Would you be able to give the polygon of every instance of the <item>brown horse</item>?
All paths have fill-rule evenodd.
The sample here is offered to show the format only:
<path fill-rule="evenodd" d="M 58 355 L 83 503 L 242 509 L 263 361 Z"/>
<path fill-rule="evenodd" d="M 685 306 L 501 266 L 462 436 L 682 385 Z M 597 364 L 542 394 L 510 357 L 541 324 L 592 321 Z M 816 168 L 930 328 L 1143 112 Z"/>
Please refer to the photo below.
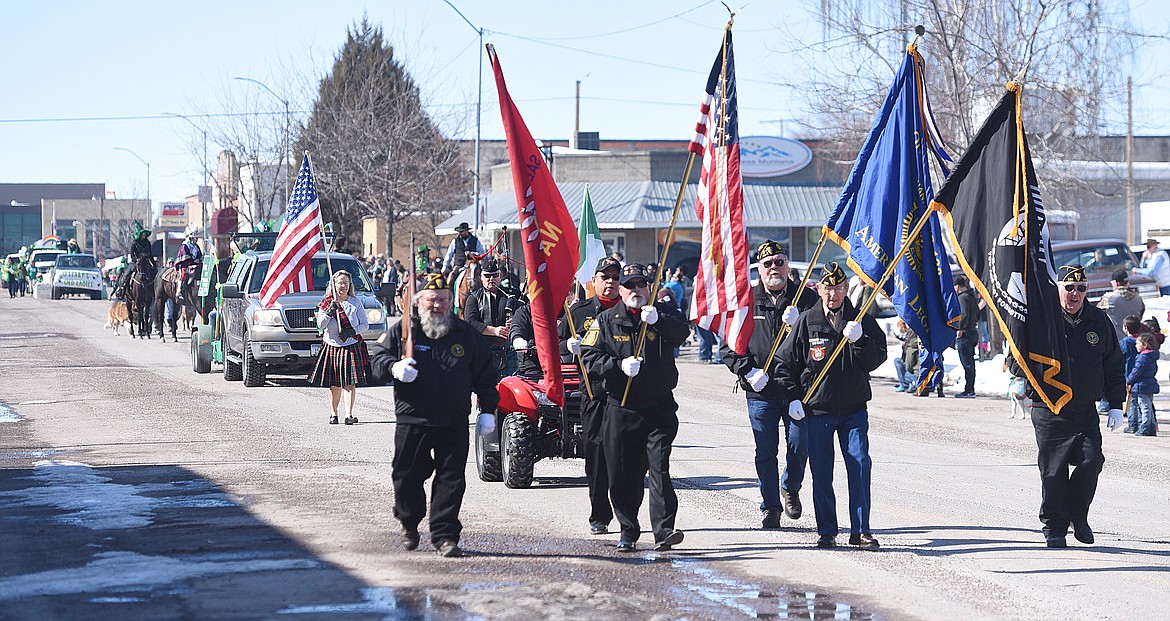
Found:
<path fill-rule="evenodd" d="M 165 343 L 164 326 L 164 321 L 169 328 L 174 342 L 178 342 L 177 335 L 178 316 L 184 311 L 188 316 L 195 316 L 195 287 L 194 283 L 198 282 L 201 264 L 196 264 L 196 269 L 194 275 L 186 281 L 181 280 L 180 273 L 172 267 L 166 269 L 157 279 L 155 294 L 155 305 L 154 316 L 160 338 Z M 172 305 L 171 311 L 168 315 L 168 302 Z"/>
<path fill-rule="evenodd" d="M 470 257 L 464 266 L 453 278 L 453 288 L 455 292 L 455 311 L 460 319 L 464 319 L 464 311 L 467 299 L 471 292 L 479 288 L 481 270 L 480 261 Z"/>
<path fill-rule="evenodd" d="M 151 326 L 151 308 L 154 300 L 156 275 L 153 269 L 148 267 L 138 267 L 125 286 L 130 334 L 139 338 L 151 338 L 150 332 Z M 137 335 L 135 331 L 137 327 Z"/>

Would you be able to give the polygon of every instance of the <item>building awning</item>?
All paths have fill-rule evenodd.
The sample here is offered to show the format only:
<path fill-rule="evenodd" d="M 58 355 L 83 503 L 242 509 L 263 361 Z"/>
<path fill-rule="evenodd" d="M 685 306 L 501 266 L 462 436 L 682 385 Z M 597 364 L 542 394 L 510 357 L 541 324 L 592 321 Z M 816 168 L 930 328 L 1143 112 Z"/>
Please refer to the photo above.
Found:
<path fill-rule="evenodd" d="M 212 236 L 218 236 L 228 235 L 238 230 L 238 213 L 235 208 L 229 207 L 217 210 L 213 214 L 209 226 Z"/>
<path fill-rule="evenodd" d="M 668 227 L 681 182 L 651 181 L 630 181 L 626 182 L 600 182 L 587 184 L 600 230 L 659 229 Z M 840 187 L 753 184 L 744 183 L 745 222 L 748 227 L 819 227 L 825 224 L 840 195 Z M 484 197 L 486 218 L 479 224 L 488 230 L 515 229 L 520 225 L 514 191 L 488 193 Z M 579 221 L 586 185 L 582 182 L 557 183 L 573 221 Z M 695 209 L 697 184 L 688 184 L 676 227 L 682 229 L 701 228 Z M 435 227 L 437 235 L 451 235 L 460 222 L 475 223 L 474 206 L 468 205 Z"/>

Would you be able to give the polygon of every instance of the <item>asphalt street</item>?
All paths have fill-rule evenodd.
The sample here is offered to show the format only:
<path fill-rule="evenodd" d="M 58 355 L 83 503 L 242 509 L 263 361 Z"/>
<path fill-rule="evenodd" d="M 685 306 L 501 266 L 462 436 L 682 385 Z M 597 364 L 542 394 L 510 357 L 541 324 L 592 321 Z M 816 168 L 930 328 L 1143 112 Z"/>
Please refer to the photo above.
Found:
<path fill-rule="evenodd" d="M 672 461 L 686 541 L 670 553 L 651 552 L 643 532 L 642 551 L 629 557 L 615 554 L 616 535 L 589 536 L 582 462 L 540 461 L 533 488 L 518 490 L 479 481 L 469 460 L 462 559 L 441 559 L 427 545 L 412 553 L 399 549 L 391 506 L 392 388 L 361 390 L 355 426 L 327 425 L 327 393 L 296 378 L 276 378 L 260 389 L 192 373 L 187 344 L 134 339 L 105 330 L 106 301 L 22 299 L 0 304 L 0 619 L 632 619 L 810 618 L 815 619 L 1154 619 L 1170 615 L 1170 440 L 1105 433 L 1106 466 L 1090 518 L 1097 544 L 1045 549 L 1037 516 L 1040 493 L 1031 423 L 1011 418 L 1005 398 L 919 398 L 893 393 L 891 381 L 875 379 L 870 421 L 874 529 L 882 550 L 816 550 L 810 480 L 802 494 L 806 515 L 773 531 L 760 530 L 751 436 L 743 401 L 725 367 L 697 363 L 692 347 L 680 359 L 680 429 Z M 838 457 L 837 492 L 840 519 L 846 520 L 845 470 Z"/>

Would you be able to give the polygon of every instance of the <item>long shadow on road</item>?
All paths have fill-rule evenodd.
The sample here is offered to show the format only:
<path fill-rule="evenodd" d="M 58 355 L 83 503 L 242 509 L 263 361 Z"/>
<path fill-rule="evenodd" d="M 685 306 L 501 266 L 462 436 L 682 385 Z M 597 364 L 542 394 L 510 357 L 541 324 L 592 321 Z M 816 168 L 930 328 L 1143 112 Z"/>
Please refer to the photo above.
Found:
<path fill-rule="evenodd" d="M 242 509 L 214 483 L 186 469 L 174 466 L 152 466 L 93 468 L 79 463 L 47 461 L 26 469 L 0 469 L 0 589 L 0 619 L 168 619 L 189 618 L 246 619 L 283 617 L 302 619 L 331 617 L 344 612 L 346 619 L 464 619 L 469 617 L 459 607 L 434 601 L 422 591 L 370 587 L 342 569 L 319 558 L 281 532 Z"/>

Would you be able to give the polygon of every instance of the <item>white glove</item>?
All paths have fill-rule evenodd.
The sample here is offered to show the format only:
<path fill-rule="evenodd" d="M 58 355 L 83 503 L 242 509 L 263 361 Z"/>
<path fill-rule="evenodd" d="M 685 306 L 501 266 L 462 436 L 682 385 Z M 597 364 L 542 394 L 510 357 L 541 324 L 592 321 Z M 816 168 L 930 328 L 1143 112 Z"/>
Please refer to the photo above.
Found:
<path fill-rule="evenodd" d="M 632 378 L 639 374 L 642 360 L 631 356 L 622 360 L 620 364 L 623 373 Z"/>
<path fill-rule="evenodd" d="M 1119 409 L 1110 409 L 1108 413 L 1107 422 L 1107 427 L 1112 431 L 1121 426 L 1122 422 L 1123 412 Z"/>
<path fill-rule="evenodd" d="M 845 324 L 842 334 L 850 343 L 854 343 L 861 338 L 863 333 L 861 325 L 855 321 L 850 321 Z"/>
<path fill-rule="evenodd" d="M 789 412 L 790 419 L 798 421 L 801 420 L 805 417 L 805 412 L 802 404 L 799 400 L 790 401 Z"/>
<path fill-rule="evenodd" d="M 784 324 L 793 325 L 796 321 L 800 314 L 800 311 L 795 306 L 789 305 L 784 311 L 782 315 L 782 320 Z"/>
<path fill-rule="evenodd" d="M 514 350 L 528 350 L 529 344 L 527 340 L 521 337 L 515 337 L 512 342 L 512 346 Z"/>
<path fill-rule="evenodd" d="M 392 365 L 392 374 L 395 379 L 402 382 L 407 383 L 413 382 L 417 378 L 418 370 L 413 366 L 417 363 L 414 358 L 406 358 L 400 360 Z"/>
<path fill-rule="evenodd" d="M 496 423 L 496 418 L 492 413 L 483 412 L 478 415 L 477 420 L 477 434 L 482 436 L 483 435 L 491 434 L 495 429 Z"/>
<path fill-rule="evenodd" d="M 641 320 L 647 324 L 652 325 L 657 322 L 659 315 L 657 309 L 652 305 L 646 305 L 641 308 Z"/>
<path fill-rule="evenodd" d="M 767 374 L 761 369 L 757 368 L 753 368 L 744 376 L 747 382 L 755 392 L 759 392 L 763 390 L 769 379 Z"/>
<path fill-rule="evenodd" d="M 570 337 L 566 342 L 567 349 L 574 355 L 580 355 L 581 351 L 581 341 L 579 337 L 575 336 Z"/>

